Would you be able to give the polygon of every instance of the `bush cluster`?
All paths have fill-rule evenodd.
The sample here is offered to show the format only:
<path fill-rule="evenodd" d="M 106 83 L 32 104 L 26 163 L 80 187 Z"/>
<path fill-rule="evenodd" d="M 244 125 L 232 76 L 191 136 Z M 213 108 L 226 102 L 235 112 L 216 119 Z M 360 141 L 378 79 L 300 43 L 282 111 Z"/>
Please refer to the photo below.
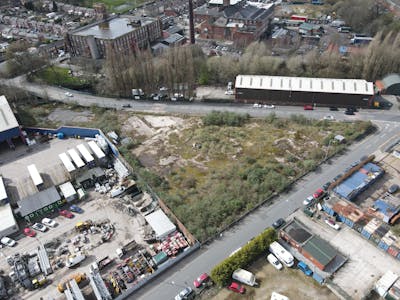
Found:
<path fill-rule="evenodd" d="M 225 112 L 213 111 L 202 118 L 204 125 L 208 126 L 210 125 L 221 126 L 225 125 L 228 126 L 232 126 L 239 127 L 243 125 L 248 121 L 250 117 L 249 114 L 239 114 L 231 112 Z"/>
<path fill-rule="evenodd" d="M 211 272 L 211 277 L 214 282 L 220 286 L 224 286 L 228 285 L 231 280 L 232 273 L 239 268 L 245 268 L 248 266 L 262 255 L 266 254 L 268 250 L 270 244 L 277 239 L 276 231 L 272 228 L 267 228 L 267 229 L 244 246 L 237 252 L 233 255 L 227 258 L 223 261 L 214 267 Z"/>

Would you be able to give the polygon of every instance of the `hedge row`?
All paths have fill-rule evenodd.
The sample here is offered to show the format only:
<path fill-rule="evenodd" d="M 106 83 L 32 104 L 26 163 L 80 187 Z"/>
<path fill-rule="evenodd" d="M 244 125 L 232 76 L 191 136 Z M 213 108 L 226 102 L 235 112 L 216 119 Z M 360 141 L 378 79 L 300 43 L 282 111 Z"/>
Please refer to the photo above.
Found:
<path fill-rule="evenodd" d="M 228 285 L 231 280 L 232 273 L 239 268 L 245 268 L 252 263 L 262 255 L 266 254 L 268 250 L 270 244 L 277 239 L 276 231 L 272 228 L 267 228 L 267 229 L 244 246 L 237 252 L 233 255 L 227 258 L 213 268 L 210 275 L 213 281 L 220 286 L 224 286 Z"/>

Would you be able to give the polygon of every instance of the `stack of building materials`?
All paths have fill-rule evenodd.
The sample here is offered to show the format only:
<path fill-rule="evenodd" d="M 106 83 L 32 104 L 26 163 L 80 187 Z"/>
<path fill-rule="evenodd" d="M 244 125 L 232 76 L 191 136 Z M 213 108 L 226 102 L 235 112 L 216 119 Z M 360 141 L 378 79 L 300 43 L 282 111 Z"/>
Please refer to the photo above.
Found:
<path fill-rule="evenodd" d="M 182 233 L 178 232 L 175 232 L 175 233 L 169 236 L 159 245 L 158 250 L 161 251 L 165 252 L 168 256 L 173 256 L 177 255 L 180 250 L 185 248 L 189 245 L 188 244 Z"/>
<path fill-rule="evenodd" d="M 377 218 L 373 218 L 363 229 L 361 233 L 363 237 L 367 238 L 365 239 L 370 239 L 372 234 L 382 225 L 382 221 L 378 220 Z"/>

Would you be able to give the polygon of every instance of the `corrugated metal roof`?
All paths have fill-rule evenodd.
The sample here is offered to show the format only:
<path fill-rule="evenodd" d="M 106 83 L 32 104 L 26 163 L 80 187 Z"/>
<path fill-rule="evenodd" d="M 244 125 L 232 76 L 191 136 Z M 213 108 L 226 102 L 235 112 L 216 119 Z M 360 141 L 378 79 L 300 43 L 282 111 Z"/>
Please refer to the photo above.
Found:
<path fill-rule="evenodd" d="M 319 262 L 324 266 L 325 266 L 334 259 L 337 254 L 337 253 L 336 249 L 332 247 L 329 243 L 322 239 L 317 236 L 314 236 L 308 241 L 306 243 L 303 247 L 303 250 L 307 252 Z"/>
<path fill-rule="evenodd" d="M 59 188 L 64 197 L 64 198 L 68 198 L 74 195 L 76 195 L 76 192 L 71 182 L 69 181 L 59 186 Z"/>
<path fill-rule="evenodd" d="M 238 75 L 236 78 L 235 87 L 238 88 L 275 90 L 285 90 L 305 92 L 319 92 L 326 93 L 349 94 L 374 95 L 373 84 L 374 83 L 359 79 L 341 79 L 319 78 L 293 77 L 271 76 L 249 75 Z"/>
<path fill-rule="evenodd" d="M 0 132 L 2 132 L 19 126 L 19 125 L 13 113 L 5 96 L 0 96 Z"/>
<path fill-rule="evenodd" d="M 55 187 L 54 186 L 52 187 L 25 198 L 17 202 L 17 203 L 20 208 L 19 212 L 20 212 L 21 216 L 23 217 L 44 207 L 57 201 L 61 199 L 61 198 Z"/>
<path fill-rule="evenodd" d="M 375 285 L 375 289 L 379 295 L 383 297 L 388 290 L 395 282 L 398 278 L 399 276 L 393 272 L 389 270 L 377 281 Z"/>

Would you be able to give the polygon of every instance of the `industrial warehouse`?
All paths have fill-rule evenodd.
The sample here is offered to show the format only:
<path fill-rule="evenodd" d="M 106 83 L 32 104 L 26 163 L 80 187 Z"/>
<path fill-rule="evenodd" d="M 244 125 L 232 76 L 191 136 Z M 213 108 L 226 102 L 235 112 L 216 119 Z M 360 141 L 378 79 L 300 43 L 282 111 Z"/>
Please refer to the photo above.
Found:
<path fill-rule="evenodd" d="M 236 76 L 235 91 L 235 101 L 247 103 L 266 103 L 278 105 L 299 105 L 328 106 L 355 107 L 368 107 L 373 105 L 374 93 L 374 86 L 372 82 L 368 82 L 360 79 L 341 79 L 319 78 L 293 77 L 269 76 L 243 75 Z"/>

